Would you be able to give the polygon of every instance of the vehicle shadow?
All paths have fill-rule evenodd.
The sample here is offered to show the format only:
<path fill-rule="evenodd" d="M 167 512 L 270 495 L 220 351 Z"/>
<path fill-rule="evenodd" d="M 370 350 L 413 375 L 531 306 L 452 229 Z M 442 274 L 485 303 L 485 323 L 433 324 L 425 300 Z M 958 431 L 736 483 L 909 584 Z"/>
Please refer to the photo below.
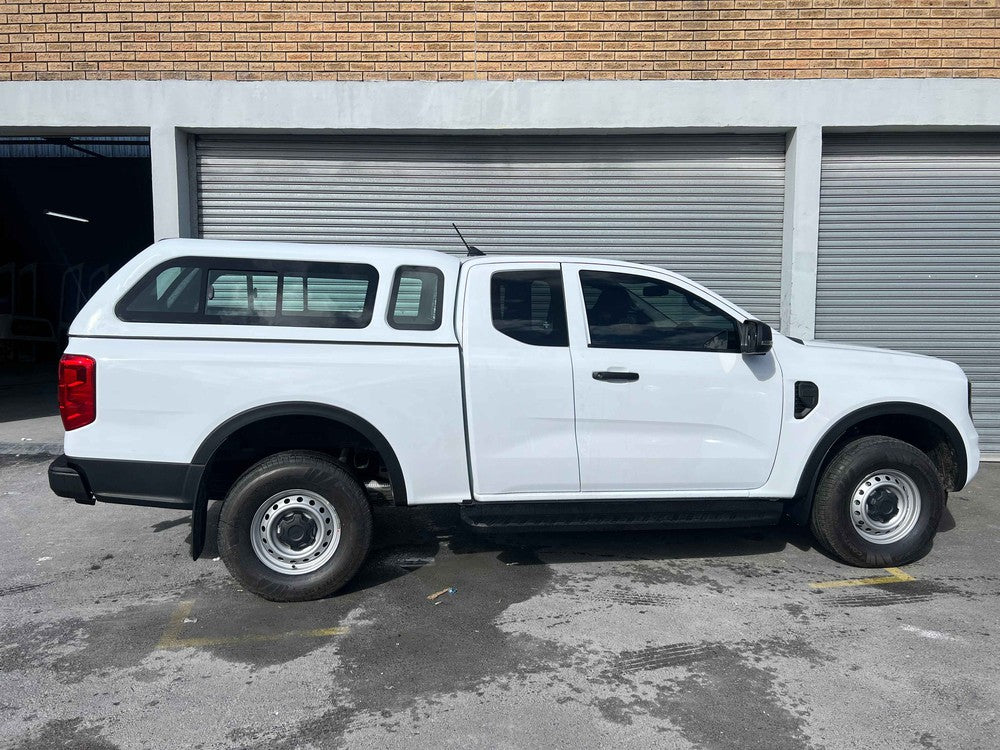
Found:
<path fill-rule="evenodd" d="M 789 546 L 801 551 L 814 551 L 836 562 L 836 558 L 817 545 L 808 529 L 786 520 L 777 525 L 765 527 L 623 531 L 525 532 L 481 531 L 470 527 L 461 521 L 457 507 L 452 506 L 405 507 L 379 507 L 374 510 L 375 525 L 371 551 L 361 570 L 338 594 L 354 593 L 381 586 L 434 563 L 445 546 L 454 555 L 495 555 L 497 562 L 504 565 L 532 565 L 586 563 L 598 560 L 616 562 L 664 561 L 707 558 L 750 557 L 781 552 Z M 215 502 L 209 508 L 208 533 L 203 557 L 218 557 L 216 534 L 221 503 Z M 954 516 L 946 508 L 939 531 L 945 532 L 955 528 Z"/>
<path fill-rule="evenodd" d="M 809 531 L 789 522 L 770 527 L 626 531 L 520 532 L 481 531 L 470 527 L 461 521 L 456 507 L 431 508 L 380 508 L 375 512 L 376 524 L 372 551 L 364 567 L 342 593 L 361 591 L 396 579 L 433 562 L 443 545 L 454 555 L 495 555 L 498 562 L 505 565 L 532 565 L 592 562 L 596 560 L 632 562 L 763 555 L 782 551 L 789 545 L 801 550 L 810 550 L 815 546 Z"/>
<path fill-rule="evenodd" d="M 594 560 L 617 561 L 671 560 L 762 555 L 781 551 L 789 545 L 801 550 L 813 549 L 814 545 L 809 531 L 788 522 L 775 526 L 749 528 L 571 532 L 485 532 L 471 528 L 461 521 L 457 507 L 452 506 L 405 507 L 379 507 L 374 510 L 375 524 L 371 551 L 361 570 L 339 594 L 355 593 L 383 585 L 433 563 L 445 545 L 453 555 L 489 554 L 505 565 L 538 565 L 552 563 L 586 563 Z M 206 544 L 202 556 L 210 559 L 218 556 L 217 531 L 221 503 L 213 502 L 209 508 Z"/>
<path fill-rule="evenodd" d="M 938 533 L 945 533 L 954 530 L 957 526 L 956 520 L 949 507 L 945 507 L 940 520 L 938 528 Z"/>

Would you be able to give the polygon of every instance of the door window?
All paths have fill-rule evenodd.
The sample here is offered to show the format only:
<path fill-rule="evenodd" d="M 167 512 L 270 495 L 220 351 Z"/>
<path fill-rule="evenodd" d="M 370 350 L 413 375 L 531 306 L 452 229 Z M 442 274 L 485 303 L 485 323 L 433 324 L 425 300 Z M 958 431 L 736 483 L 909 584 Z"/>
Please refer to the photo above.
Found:
<path fill-rule="evenodd" d="M 491 301 L 493 326 L 501 333 L 523 343 L 536 346 L 563 347 L 568 346 L 565 300 L 560 270 L 529 270 L 494 273 L 491 279 Z"/>
<path fill-rule="evenodd" d="M 580 275 L 587 315 L 591 347 L 600 348 L 641 349 L 692 351 L 739 352 L 738 324 L 734 319 L 700 297 L 660 280 L 632 274 L 583 270 Z"/>

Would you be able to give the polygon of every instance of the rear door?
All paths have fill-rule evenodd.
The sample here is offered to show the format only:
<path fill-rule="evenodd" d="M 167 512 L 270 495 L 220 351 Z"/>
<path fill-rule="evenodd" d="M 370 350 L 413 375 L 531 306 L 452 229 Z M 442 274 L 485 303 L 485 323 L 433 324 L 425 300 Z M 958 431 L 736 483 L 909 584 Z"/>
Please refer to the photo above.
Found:
<path fill-rule="evenodd" d="M 561 271 L 558 263 L 534 262 L 468 263 L 465 268 L 464 302 L 460 301 L 463 318 L 458 322 L 462 346 L 469 447 L 474 496 L 478 499 L 516 499 L 518 494 L 579 492 L 580 487 L 575 430 L 572 367 L 567 330 L 565 297 Z"/>
<path fill-rule="evenodd" d="M 583 493 L 639 492 L 654 496 L 672 493 L 749 490 L 764 485 L 774 462 L 781 423 L 782 385 L 774 354 L 742 355 L 739 351 L 737 319 L 679 279 L 612 266 L 564 264 L 564 282 L 568 295 L 581 482 Z"/>

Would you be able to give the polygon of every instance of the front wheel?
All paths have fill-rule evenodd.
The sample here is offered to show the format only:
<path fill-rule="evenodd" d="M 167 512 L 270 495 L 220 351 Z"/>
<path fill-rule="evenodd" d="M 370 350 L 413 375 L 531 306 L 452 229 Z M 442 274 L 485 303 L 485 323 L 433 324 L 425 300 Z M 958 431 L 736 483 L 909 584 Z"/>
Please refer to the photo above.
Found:
<path fill-rule="evenodd" d="M 220 514 L 218 536 L 220 554 L 230 573 L 250 591 L 271 601 L 300 601 L 321 598 L 335 592 L 351 579 L 363 562 L 369 549 L 372 531 L 371 511 L 363 490 L 350 474 L 323 454 L 303 451 L 291 451 L 270 456 L 247 470 L 229 490 Z"/>
<path fill-rule="evenodd" d="M 946 491 L 936 467 L 925 454 L 908 443 L 884 436 L 862 437 L 844 446 L 825 467 L 816 490 L 810 524 L 812 532 L 822 546 L 842 561 L 860 567 L 885 567 L 901 565 L 920 559 L 930 550 L 946 502 Z"/>

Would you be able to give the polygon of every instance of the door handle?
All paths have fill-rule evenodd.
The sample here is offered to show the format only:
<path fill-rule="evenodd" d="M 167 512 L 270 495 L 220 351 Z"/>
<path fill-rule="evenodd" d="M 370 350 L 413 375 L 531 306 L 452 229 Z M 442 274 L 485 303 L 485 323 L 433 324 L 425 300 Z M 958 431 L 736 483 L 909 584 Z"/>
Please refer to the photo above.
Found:
<path fill-rule="evenodd" d="M 596 380 L 604 382 L 636 382 L 639 378 L 639 374 L 634 372 L 616 371 L 594 371 L 591 376 Z"/>

